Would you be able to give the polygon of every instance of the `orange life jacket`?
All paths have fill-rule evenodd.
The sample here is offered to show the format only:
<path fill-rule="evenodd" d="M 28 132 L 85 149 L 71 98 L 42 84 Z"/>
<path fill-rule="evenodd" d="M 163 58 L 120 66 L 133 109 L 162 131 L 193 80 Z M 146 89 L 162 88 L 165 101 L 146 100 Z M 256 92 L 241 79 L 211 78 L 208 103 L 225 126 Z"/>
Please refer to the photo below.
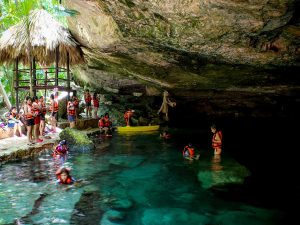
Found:
<path fill-rule="evenodd" d="M 52 112 L 53 109 L 53 112 L 58 112 L 58 106 L 59 108 L 58 102 L 55 98 L 52 102 L 50 108 Z"/>
<path fill-rule="evenodd" d="M 70 184 L 74 183 L 74 181 L 71 176 L 68 176 L 66 180 L 64 181 L 62 180 L 60 175 L 61 174 L 57 175 L 57 179 L 59 180 L 59 184 Z"/>
<path fill-rule="evenodd" d="M 222 146 L 222 132 L 220 131 L 218 131 L 213 135 L 212 140 L 212 147 L 215 148 L 221 148 Z M 215 138 L 217 134 L 219 135 L 221 142 L 216 142 Z"/>
<path fill-rule="evenodd" d="M 75 108 L 74 103 L 73 103 L 69 101 L 68 104 L 68 115 L 73 116 L 75 115 Z"/>
<path fill-rule="evenodd" d="M 25 115 L 25 118 L 26 120 L 33 119 L 32 109 L 32 105 L 28 105 L 27 103 L 27 107 L 28 111 Z"/>
<path fill-rule="evenodd" d="M 183 156 L 186 156 L 185 152 L 186 154 L 186 151 L 188 151 L 188 156 L 193 157 L 195 156 L 195 149 L 193 147 L 185 146 L 183 152 Z"/>

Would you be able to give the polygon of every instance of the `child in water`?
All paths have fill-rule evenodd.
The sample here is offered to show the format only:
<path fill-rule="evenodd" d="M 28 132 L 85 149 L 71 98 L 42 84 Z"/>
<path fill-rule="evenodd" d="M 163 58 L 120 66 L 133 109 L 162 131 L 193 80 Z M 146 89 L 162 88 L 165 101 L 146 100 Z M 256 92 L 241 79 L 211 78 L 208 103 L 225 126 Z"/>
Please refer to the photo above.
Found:
<path fill-rule="evenodd" d="M 167 131 L 164 131 L 164 132 L 160 134 L 160 137 L 164 139 L 170 139 L 171 138 L 171 134 Z"/>
<path fill-rule="evenodd" d="M 75 180 L 76 181 L 70 174 L 71 169 L 70 168 L 66 168 L 65 167 L 58 169 L 56 173 L 57 179 L 56 184 L 62 184 L 67 185 L 74 184 Z"/>
<path fill-rule="evenodd" d="M 59 144 L 58 144 L 53 152 L 53 157 L 59 156 L 63 156 L 67 155 L 68 151 L 68 148 L 66 140 L 62 140 L 62 142 L 61 140 Z"/>
<path fill-rule="evenodd" d="M 192 144 L 190 143 L 186 146 L 185 146 L 182 152 L 183 153 L 183 157 L 189 159 L 193 160 L 194 159 L 198 160 L 200 156 L 200 154 L 195 155 L 197 154 L 195 154 L 195 150 Z"/>

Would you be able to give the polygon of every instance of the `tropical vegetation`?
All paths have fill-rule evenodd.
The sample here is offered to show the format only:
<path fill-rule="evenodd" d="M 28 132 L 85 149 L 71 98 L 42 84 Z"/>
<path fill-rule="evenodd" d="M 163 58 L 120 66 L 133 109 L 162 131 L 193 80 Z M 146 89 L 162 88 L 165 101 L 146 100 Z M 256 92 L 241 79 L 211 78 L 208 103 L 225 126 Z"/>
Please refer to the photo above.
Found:
<path fill-rule="evenodd" d="M 2 36 L 3 32 L 17 24 L 23 24 L 26 28 L 27 35 L 29 36 L 30 14 L 33 10 L 38 9 L 44 9 L 52 15 L 58 20 L 66 27 L 66 16 L 71 16 L 76 15 L 77 11 L 66 9 L 60 4 L 62 0 L 0 0 L 0 36 Z M 15 101 L 14 86 L 14 78 L 15 80 L 13 69 L 15 65 L 6 64 L 4 65 L 0 65 L 0 74 L 1 84 L 9 97 L 11 102 L 14 103 Z M 20 79 L 29 79 L 32 86 L 32 70 L 30 70 L 30 73 L 20 74 Z M 32 63 L 32 50 L 29 42 L 27 48 L 27 53 L 28 61 Z M 43 77 L 43 72 L 37 72 L 37 77 Z M 23 68 L 23 65 L 19 65 L 20 68 Z M 25 97 L 20 93 L 21 98 Z M 53 73 L 48 77 L 54 76 Z M 32 92 L 32 87 L 31 88 L 31 94 Z M 39 67 L 39 65 L 36 66 Z"/>

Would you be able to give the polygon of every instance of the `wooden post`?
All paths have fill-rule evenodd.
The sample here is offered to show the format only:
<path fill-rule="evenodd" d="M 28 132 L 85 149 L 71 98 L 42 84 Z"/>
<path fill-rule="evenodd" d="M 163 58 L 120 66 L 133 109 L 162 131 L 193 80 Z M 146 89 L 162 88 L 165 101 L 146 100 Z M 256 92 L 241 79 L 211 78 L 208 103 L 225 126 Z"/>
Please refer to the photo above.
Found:
<path fill-rule="evenodd" d="M 70 78 L 71 80 L 70 75 L 70 68 L 69 64 L 70 64 L 69 52 L 67 52 L 67 81 L 68 95 L 68 99 L 70 96 Z"/>
<path fill-rule="evenodd" d="M 18 63 L 18 58 L 16 58 L 15 65 L 15 82 L 16 98 L 16 102 L 17 112 L 19 113 L 20 108 L 19 107 L 19 94 L 18 92 L 19 88 L 18 90 L 19 82 L 19 78 Z"/>
<path fill-rule="evenodd" d="M 59 46 L 57 46 L 56 50 L 55 65 L 55 87 L 58 88 L 58 79 L 59 63 Z M 56 119 L 58 123 L 58 114 L 57 112 Z M 55 95 L 57 94 L 55 93 L 54 93 Z"/>
<path fill-rule="evenodd" d="M 56 49 L 55 65 L 55 86 L 58 87 L 58 78 L 59 64 L 59 45 Z"/>
<path fill-rule="evenodd" d="M 46 98 L 47 84 L 47 78 L 48 80 L 47 75 L 48 71 L 46 69 L 45 74 L 45 80 L 44 84 L 45 88 L 44 98 Z"/>
<path fill-rule="evenodd" d="M 33 75 L 33 93 L 35 97 L 36 95 L 36 91 L 37 93 L 36 88 L 37 84 L 36 73 L 36 65 L 35 58 L 34 56 L 32 61 Z"/>

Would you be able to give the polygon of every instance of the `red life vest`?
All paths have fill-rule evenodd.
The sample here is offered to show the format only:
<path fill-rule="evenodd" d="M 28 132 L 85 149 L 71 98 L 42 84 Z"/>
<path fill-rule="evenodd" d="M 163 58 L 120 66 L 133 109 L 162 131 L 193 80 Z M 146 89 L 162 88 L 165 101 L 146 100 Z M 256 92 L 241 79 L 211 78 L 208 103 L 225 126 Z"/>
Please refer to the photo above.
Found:
<path fill-rule="evenodd" d="M 111 120 L 110 122 L 109 118 L 104 118 L 104 127 L 110 127 L 111 125 Z"/>
<path fill-rule="evenodd" d="M 57 179 L 59 180 L 59 184 L 72 184 L 73 182 L 72 176 L 71 178 L 69 175 L 65 181 L 62 180 L 60 175 L 61 174 L 57 175 Z"/>
<path fill-rule="evenodd" d="M 73 103 L 69 101 L 68 104 L 68 108 L 67 106 L 68 110 L 68 115 L 73 116 L 75 115 L 75 108 L 74 103 Z"/>
<path fill-rule="evenodd" d="M 51 111 L 53 110 L 53 112 L 58 112 L 58 101 L 57 100 L 53 100 L 50 107 Z"/>
<path fill-rule="evenodd" d="M 88 94 L 85 94 L 84 97 L 86 103 L 90 103 L 91 101 L 91 96 L 88 92 Z"/>
<path fill-rule="evenodd" d="M 97 98 L 93 98 L 93 103 L 94 107 L 99 108 L 99 99 Z"/>
<path fill-rule="evenodd" d="M 101 118 L 98 123 L 98 127 L 101 128 L 99 127 L 104 127 L 105 125 L 105 123 L 104 118 Z"/>
<path fill-rule="evenodd" d="M 184 157 L 186 155 L 184 155 L 187 150 L 190 157 L 194 157 L 195 153 L 195 151 L 193 147 L 185 146 L 183 153 Z"/>
<path fill-rule="evenodd" d="M 222 132 L 220 131 L 218 131 L 213 135 L 212 140 L 212 147 L 215 148 L 221 148 L 222 146 Z M 221 142 L 216 142 L 215 138 L 217 134 L 219 135 Z"/>

